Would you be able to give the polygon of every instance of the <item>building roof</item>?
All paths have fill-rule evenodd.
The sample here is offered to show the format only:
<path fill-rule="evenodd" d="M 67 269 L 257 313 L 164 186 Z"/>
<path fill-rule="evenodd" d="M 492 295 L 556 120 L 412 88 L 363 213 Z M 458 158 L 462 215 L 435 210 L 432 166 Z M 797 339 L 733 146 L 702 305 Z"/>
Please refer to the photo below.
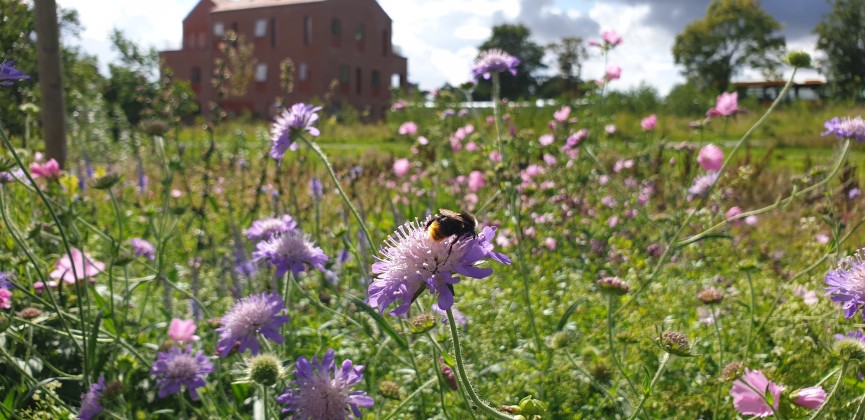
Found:
<path fill-rule="evenodd" d="M 215 0 L 216 6 L 210 11 L 217 12 L 257 8 L 271 7 L 288 5 L 323 2 L 327 0 Z"/>

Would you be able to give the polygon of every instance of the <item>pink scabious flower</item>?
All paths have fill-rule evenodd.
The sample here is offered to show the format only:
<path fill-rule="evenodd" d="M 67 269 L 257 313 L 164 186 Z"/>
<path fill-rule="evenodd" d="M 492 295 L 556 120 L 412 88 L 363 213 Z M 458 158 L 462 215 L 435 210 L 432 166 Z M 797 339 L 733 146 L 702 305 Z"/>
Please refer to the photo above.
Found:
<path fill-rule="evenodd" d="M 289 321 L 289 316 L 278 315 L 285 310 L 285 302 L 278 294 L 265 292 L 260 295 L 251 295 L 237 301 L 221 319 L 221 326 L 216 331 L 220 333 L 220 338 L 217 344 L 217 353 L 222 357 L 227 357 L 236 347 L 237 353 L 242 353 L 248 348 L 253 355 L 260 353 L 260 346 L 258 340 L 258 334 L 276 343 L 282 343 L 284 338 L 279 331 L 282 325 Z"/>
<path fill-rule="evenodd" d="M 409 121 L 404 123 L 399 126 L 398 133 L 401 135 L 413 135 L 417 134 L 418 130 L 417 124 L 413 122 Z"/>
<path fill-rule="evenodd" d="M 453 285 L 460 281 L 459 275 L 480 279 L 486 278 L 493 273 L 492 268 L 476 266 L 482 261 L 488 258 L 503 264 L 510 264 L 511 260 L 503 254 L 494 252 L 492 242 L 496 233 L 496 228 L 487 226 L 477 235 L 454 235 L 439 241 L 432 239 L 426 229 L 429 218 L 425 222 L 412 221 L 400 226 L 385 242 L 381 249 L 381 255 L 371 268 L 376 277 L 368 289 L 370 307 L 379 308 L 381 313 L 397 300 L 401 302 L 390 314 L 396 316 L 401 316 L 407 313 L 412 303 L 425 289 L 438 296 L 438 306 L 445 311 L 454 304 L 454 294 Z"/>
<path fill-rule="evenodd" d="M 402 99 L 400 99 L 393 103 L 391 107 L 391 111 L 395 111 L 405 109 L 407 105 L 406 101 Z"/>
<path fill-rule="evenodd" d="M 826 289 L 826 294 L 833 302 L 840 303 L 845 312 L 845 317 L 850 318 L 865 305 L 865 261 L 863 261 L 863 252 L 861 249 L 853 255 L 841 260 L 835 270 L 831 270 L 825 275 Z M 863 320 L 865 320 L 865 312 L 862 313 Z"/>
<path fill-rule="evenodd" d="M 799 389 L 791 394 L 791 398 L 796 405 L 812 410 L 817 410 L 823 405 L 827 397 L 826 391 L 820 386 L 813 386 L 807 388 Z"/>
<path fill-rule="evenodd" d="M 604 127 L 605 132 L 611 135 L 615 133 L 617 129 L 615 125 L 613 124 L 609 124 Z"/>
<path fill-rule="evenodd" d="M 718 180 L 719 174 L 716 172 L 712 172 L 705 175 L 703 175 L 695 179 L 693 184 L 688 191 L 690 195 L 695 196 L 703 196 L 707 194 L 712 186 Z"/>
<path fill-rule="evenodd" d="M 568 106 L 563 106 L 562 108 L 557 111 L 554 112 L 553 116 L 555 121 L 561 122 L 565 122 L 567 121 L 571 111 L 571 108 Z"/>
<path fill-rule="evenodd" d="M 291 413 L 293 419 L 304 420 L 333 419 L 348 419 L 352 413 L 357 419 L 362 416 L 359 408 L 372 408 L 375 401 L 363 391 L 353 391 L 354 387 L 362 381 L 364 366 L 354 365 L 352 361 L 347 359 L 339 365 L 335 363 L 335 353 L 333 349 L 329 349 L 320 361 L 314 356 L 312 362 L 302 356 L 296 362 L 295 379 L 289 387 L 284 388 L 284 393 L 277 398 L 278 403 L 288 406 L 283 409 L 283 413 Z"/>
<path fill-rule="evenodd" d="M 656 113 L 648 116 L 641 120 L 641 126 L 644 131 L 650 131 L 656 129 L 657 119 Z"/>
<path fill-rule="evenodd" d="M 474 79 L 477 80 L 483 77 L 483 79 L 490 79 L 493 72 L 498 73 L 508 71 L 511 75 L 516 76 L 517 72 L 516 68 L 521 64 L 520 60 L 504 51 L 497 49 L 492 49 L 481 52 L 474 64 L 471 71 Z"/>
<path fill-rule="evenodd" d="M 738 93 L 736 92 L 731 93 L 725 92 L 717 97 L 716 102 L 716 106 L 710 109 L 707 113 L 707 117 L 731 116 L 739 112 L 738 103 Z"/>
<path fill-rule="evenodd" d="M 718 147 L 713 144 L 710 144 L 703 147 L 700 151 L 698 157 L 698 162 L 703 169 L 707 171 L 716 172 L 720 170 L 723 165 L 724 159 L 724 152 Z"/>
<path fill-rule="evenodd" d="M 616 80 L 620 79 L 622 70 L 621 66 L 614 65 L 610 65 L 605 72 L 605 79 L 608 81 Z"/>
<path fill-rule="evenodd" d="M 54 159 L 52 159 L 44 163 L 39 163 L 37 162 L 31 163 L 30 168 L 29 168 L 34 177 L 40 177 L 51 180 L 55 180 L 59 178 L 61 174 L 58 162 Z"/>
<path fill-rule="evenodd" d="M 759 222 L 759 220 L 758 216 L 754 215 L 749 215 L 751 216 L 747 216 L 744 220 L 745 224 L 749 226 L 756 226 Z"/>
<path fill-rule="evenodd" d="M 501 154 L 497 151 L 491 151 L 488 157 L 491 162 L 500 163 L 502 160 Z"/>
<path fill-rule="evenodd" d="M 157 352 L 157 360 L 153 363 L 151 374 L 159 378 L 157 384 L 160 388 L 156 396 L 161 398 L 181 392 L 182 386 L 186 386 L 192 400 L 197 400 L 199 396 L 197 389 L 208 385 L 204 379 L 208 374 L 213 372 L 213 367 L 207 356 L 201 351 L 193 351 L 192 345 L 185 348 L 173 347 L 166 352 Z"/>
<path fill-rule="evenodd" d="M 616 30 L 609 30 L 611 31 L 606 31 L 601 34 L 602 40 L 608 45 L 612 47 L 617 46 L 621 44 L 623 40 L 621 36 L 617 34 Z"/>
<path fill-rule="evenodd" d="M 485 177 L 483 172 L 475 170 L 470 173 L 468 177 L 467 183 L 468 187 L 472 192 L 476 192 L 485 186 Z"/>
<path fill-rule="evenodd" d="M 854 118 L 848 117 L 839 118 L 835 117 L 825 122 L 824 126 L 827 130 L 821 134 L 822 136 L 833 135 L 837 138 L 844 139 L 855 138 L 857 142 L 861 142 L 865 137 L 865 120 L 864 122 L 860 115 Z"/>
<path fill-rule="evenodd" d="M 742 213 L 742 210 L 737 206 L 733 206 L 735 207 L 731 207 L 726 213 L 725 216 L 727 220 L 732 219 Z"/>
<path fill-rule="evenodd" d="M 105 264 L 96 260 L 89 253 L 84 253 L 76 248 L 71 248 L 69 254 L 64 254 L 55 263 L 55 268 L 49 275 L 55 282 L 49 282 L 49 286 L 55 286 L 57 281 L 61 280 L 65 283 L 70 284 L 75 284 L 77 278 L 81 280 L 88 279 L 92 282 L 96 282 L 92 278 L 105 270 Z M 72 259 L 68 258 L 71 253 Z"/>
<path fill-rule="evenodd" d="M 547 237 L 544 241 L 544 245 L 550 250 L 555 250 L 557 247 L 556 241 L 555 239 L 551 237 Z"/>
<path fill-rule="evenodd" d="M 252 255 L 254 261 L 266 261 L 268 265 L 276 267 L 276 277 L 282 277 L 290 270 L 295 277 L 299 276 L 302 272 L 307 271 L 307 266 L 326 272 L 323 264 L 329 260 L 321 249 L 311 242 L 310 237 L 296 231 L 277 235 L 269 239 L 258 242 Z"/>
<path fill-rule="evenodd" d="M 566 151 L 576 147 L 585 139 L 588 137 L 589 131 L 585 128 L 578 131 L 567 138 L 565 146 L 562 147 L 562 150 Z"/>
<path fill-rule="evenodd" d="M 417 139 L 418 143 L 423 146 L 425 146 L 429 144 L 429 139 L 424 136 L 419 136 Z"/>
<path fill-rule="evenodd" d="M 406 158 L 401 158 L 403 159 L 398 159 L 394 162 L 393 166 L 393 170 L 394 174 L 398 177 L 402 177 L 408 174 L 410 167 L 410 161 Z"/>
<path fill-rule="evenodd" d="M 184 320 L 176 318 L 173 318 L 170 323 L 167 335 L 171 340 L 182 343 L 186 343 L 200 340 L 198 336 L 194 335 L 197 327 L 194 320 Z"/>
<path fill-rule="evenodd" d="M 552 134 L 544 134 L 539 137 L 539 143 L 543 146 L 547 146 L 553 143 L 555 138 Z"/>
<path fill-rule="evenodd" d="M 143 239 L 137 238 L 130 239 L 130 244 L 133 250 L 133 254 L 138 257 L 142 256 L 146 258 L 151 261 L 155 261 L 155 253 L 156 251 L 154 245 L 147 241 Z"/>
<path fill-rule="evenodd" d="M 296 103 L 291 108 L 284 110 L 271 126 L 271 141 L 272 145 L 270 155 L 274 159 L 281 160 L 288 149 L 292 150 L 296 150 L 298 146 L 293 136 L 304 131 L 308 132 L 311 136 L 315 137 L 319 136 L 320 132 L 313 124 L 319 119 L 317 112 L 323 108 L 301 103 Z"/>
<path fill-rule="evenodd" d="M 278 217 L 272 217 L 254 221 L 246 233 L 247 239 L 254 241 L 267 240 L 281 234 L 297 232 L 297 222 L 288 214 Z"/>
<path fill-rule="evenodd" d="M 734 382 L 730 394 L 733 398 L 734 407 L 743 415 L 751 415 L 759 417 L 767 417 L 773 415 L 778 408 L 781 394 L 785 387 L 768 380 L 763 373 L 758 370 L 752 371 L 746 368 L 745 373 L 742 377 Z M 766 401 L 767 392 L 771 394 L 771 399 L 773 402 L 773 407 L 769 406 Z"/>

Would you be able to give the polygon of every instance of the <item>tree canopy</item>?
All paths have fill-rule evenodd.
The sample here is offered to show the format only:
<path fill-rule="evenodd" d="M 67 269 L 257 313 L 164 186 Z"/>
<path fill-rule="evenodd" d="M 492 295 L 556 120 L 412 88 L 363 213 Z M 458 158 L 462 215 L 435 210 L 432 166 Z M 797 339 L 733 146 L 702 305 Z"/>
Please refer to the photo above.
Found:
<path fill-rule="evenodd" d="M 865 84 L 865 41 L 865 0 L 835 0 L 832 5 L 832 9 L 815 28 L 814 32 L 818 35 L 817 48 L 826 54 L 823 70 L 829 80 L 834 86 L 835 93 L 842 97 L 852 97 L 860 100 L 864 98 Z"/>
<path fill-rule="evenodd" d="M 673 49 L 674 58 L 676 63 L 684 66 L 684 75 L 698 86 L 705 89 L 712 89 L 718 92 L 725 90 L 734 74 L 746 67 L 761 69 L 767 75 L 773 75 L 785 46 L 785 39 L 776 32 L 781 28 L 779 23 L 764 11 L 756 0 L 713 0 L 708 7 L 705 17 L 691 23 L 676 37 Z"/>

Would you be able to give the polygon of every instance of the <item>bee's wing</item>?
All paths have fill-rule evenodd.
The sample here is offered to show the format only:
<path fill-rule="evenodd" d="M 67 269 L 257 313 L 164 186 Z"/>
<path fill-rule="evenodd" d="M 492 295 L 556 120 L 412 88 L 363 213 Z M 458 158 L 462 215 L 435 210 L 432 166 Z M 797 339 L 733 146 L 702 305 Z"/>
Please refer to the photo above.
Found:
<path fill-rule="evenodd" d="M 459 220 L 463 220 L 461 214 L 447 209 L 439 209 L 439 214 L 446 217 L 455 219 Z"/>

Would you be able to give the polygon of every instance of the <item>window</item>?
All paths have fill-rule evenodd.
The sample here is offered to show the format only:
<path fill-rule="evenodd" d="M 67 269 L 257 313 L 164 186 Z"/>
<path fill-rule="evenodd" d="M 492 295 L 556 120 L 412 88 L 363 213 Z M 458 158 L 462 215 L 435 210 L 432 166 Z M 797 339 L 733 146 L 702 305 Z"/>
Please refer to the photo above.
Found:
<path fill-rule="evenodd" d="M 381 87 L 381 76 L 379 71 L 377 70 L 373 70 L 371 74 L 371 86 L 376 89 Z"/>
<path fill-rule="evenodd" d="M 218 22 L 213 25 L 213 32 L 214 36 L 222 37 L 225 33 L 225 27 L 223 23 L 219 22 Z"/>
<path fill-rule="evenodd" d="M 255 74 L 255 81 L 258 82 L 265 82 L 267 79 L 267 64 L 263 63 L 260 63 L 256 65 Z"/>
<path fill-rule="evenodd" d="M 365 37 L 365 29 L 364 25 L 359 25 L 356 30 L 355 35 L 355 39 L 360 42 L 364 41 Z"/>
<path fill-rule="evenodd" d="M 300 81 L 304 81 L 308 80 L 308 68 L 307 64 L 302 62 L 299 66 L 298 69 L 298 78 Z"/>
<path fill-rule="evenodd" d="M 362 93 L 362 70 L 359 66 L 357 69 L 356 67 L 356 91 L 357 95 L 361 95 Z"/>
<path fill-rule="evenodd" d="M 312 44 L 312 18 L 309 16 L 304 16 L 304 44 L 308 46 Z"/>
<path fill-rule="evenodd" d="M 193 67 L 191 70 L 190 81 L 193 83 L 200 83 L 201 79 L 201 71 L 200 67 Z"/>
<path fill-rule="evenodd" d="M 331 34 L 336 36 L 340 36 L 341 34 L 341 20 L 337 18 L 333 18 L 331 24 Z"/>
<path fill-rule="evenodd" d="M 349 83 L 350 73 L 349 67 L 346 65 L 341 65 L 339 71 L 339 80 L 342 84 L 346 84 L 347 85 Z"/>
<path fill-rule="evenodd" d="M 255 37 L 260 38 L 265 36 L 267 31 L 267 21 L 264 19 L 258 19 L 256 22 L 254 32 Z"/>

